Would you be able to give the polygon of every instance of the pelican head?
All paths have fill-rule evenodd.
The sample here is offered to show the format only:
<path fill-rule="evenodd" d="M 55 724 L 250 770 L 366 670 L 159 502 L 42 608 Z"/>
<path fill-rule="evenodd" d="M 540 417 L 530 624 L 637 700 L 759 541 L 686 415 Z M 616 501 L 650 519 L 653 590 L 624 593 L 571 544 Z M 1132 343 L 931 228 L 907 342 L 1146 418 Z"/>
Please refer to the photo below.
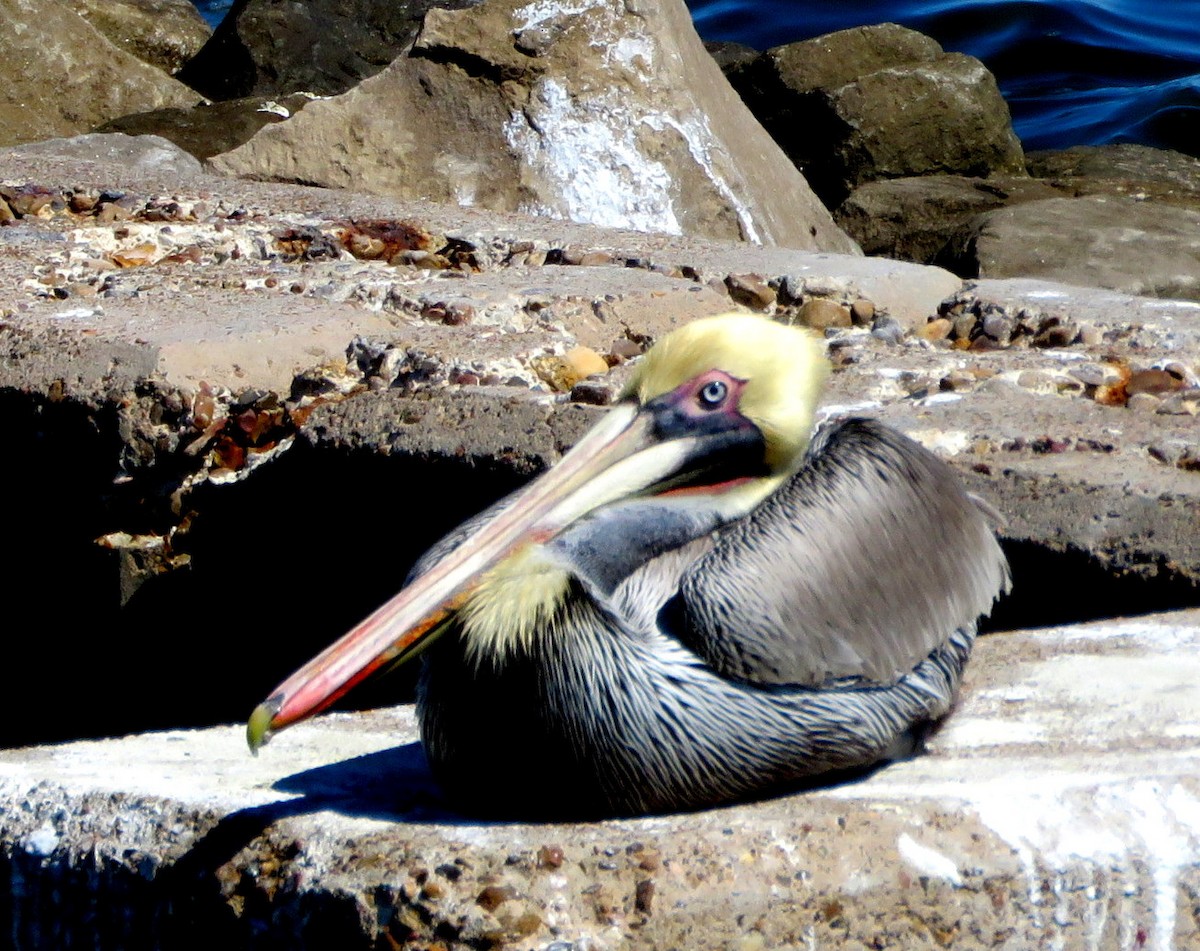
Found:
<path fill-rule="evenodd" d="M 820 341 L 808 332 L 756 316 L 729 314 L 697 320 L 667 335 L 643 358 L 616 404 L 557 465 L 467 528 L 468 532 L 450 552 L 442 551 L 408 586 L 341 639 L 286 680 L 254 712 L 247 727 L 250 747 L 257 750 L 274 732 L 324 709 L 371 673 L 415 655 L 456 619 L 482 653 L 503 651 L 505 645 L 531 637 L 541 615 L 562 595 L 564 575 L 547 554 L 548 546 L 570 526 L 619 503 L 651 497 L 693 499 L 699 494 L 726 519 L 749 512 L 800 465 L 811 432 L 817 399 L 829 370 Z M 519 574 L 520 585 L 502 583 Z"/>

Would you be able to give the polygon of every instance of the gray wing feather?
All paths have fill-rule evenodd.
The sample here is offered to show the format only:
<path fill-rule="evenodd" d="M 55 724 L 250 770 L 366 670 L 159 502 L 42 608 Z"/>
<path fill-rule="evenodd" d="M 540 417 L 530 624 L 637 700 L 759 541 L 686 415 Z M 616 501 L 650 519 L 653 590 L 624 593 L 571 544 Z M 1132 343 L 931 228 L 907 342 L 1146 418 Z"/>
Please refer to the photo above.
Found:
<path fill-rule="evenodd" d="M 722 530 L 713 548 L 686 572 L 675 608 L 683 613 L 672 626 L 681 639 L 724 675 L 748 682 L 817 685 L 848 676 L 886 684 L 907 673 L 959 629 L 970 630 L 1010 583 L 1007 563 L 986 516 L 946 464 L 919 445 L 876 421 L 854 419 L 826 427 L 817 435 L 799 472 L 750 514 Z"/>

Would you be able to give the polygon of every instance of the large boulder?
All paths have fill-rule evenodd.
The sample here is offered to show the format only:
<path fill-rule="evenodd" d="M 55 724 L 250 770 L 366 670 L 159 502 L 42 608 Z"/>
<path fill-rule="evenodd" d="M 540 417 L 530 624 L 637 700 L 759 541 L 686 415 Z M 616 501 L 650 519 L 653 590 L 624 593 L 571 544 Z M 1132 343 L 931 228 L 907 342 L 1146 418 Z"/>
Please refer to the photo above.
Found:
<path fill-rule="evenodd" d="M 979 214 L 1019 202 L 1056 197 L 1060 194 L 1052 185 L 1024 176 L 1004 175 L 985 179 L 954 175 L 932 175 L 870 182 L 857 188 L 835 211 L 835 221 L 860 244 L 865 253 L 921 263 L 931 263 L 955 234 Z"/>
<path fill-rule="evenodd" d="M 641 230 L 747 240 L 806 249 L 856 253 L 858 247 L 839 230 L 796 170 L 736 96 L 702 45 L 681 0 L 597 0 L 572 7 L 512 0 L 490 0 L 469 10 L 431 9 L 412 51 L 341 97 L 311 103 L 292 120 L 262 129 L 245 145 L 210 161 L 220 173 L 358 189 Z"/>
<path fill-rule="evenodd" d="M 87 132 L 110 119 L 132 112 L 169 106 L 188 107 L 198 100 L 196 93 L 153 66 L 118 48 L 68 5 L 49 0 L 0 0 L 0 18 L 6 26 L 0 32 L 0 146 Z"/>
<path fill-rule="evenodd" d="M 1200 211 L 1126 197 L 1086 196 L 1029 202 L 985 213 L 958 231 L 937 261 L 962 276 L 1041 278 L 1070 284 L 1106 288 L 1150 297 L 1173 297 L 1200 300 Z"/>
<path fill-rule="evenodd" d="M 892 23 L 843 31 L 771 49 L 750 62 L 735 62 L 726 69 L 731 83 L 829 207 L 834 208 L 857 186 L 873 180 L 940 173 L 983 176 L 996 172 L 1022 173 L 1024 169 L 1021 145 L 1012 130 L 1009 111 L 990 72 L 975 58 L 945 51 L 932 39 Z"/>
<path fill-rule="evenodd" d="M 1200 209 L 1200 159 L 1180 152 L 1133 144 L 1112 144 L 1099 146 L 1082 146 L 1059 151 L 1039 151 L 1027 155 L 1027 167 L 1031 175 L 1055 183 L 1057 187 L 1071 190 L 1078 194 L 1122 194 Z"/>
<path fill-rule="evenodd" d="M 65 160 L 77 160 L 88 163 L 116 163 L 132 172 L 156 173 L 186 178 L 198 175 L 202 172 L 200 161 L 168 139 L 154 135 L 128 135 L 116 133 L 89 133 L 72 137 L 43 140 L 14 147 L 8 152 L 9 156 L 32 157 L 43 156 Z"/>
<path fill-rule="evenodd" d="M 201 50 L 213 32 L 189 0 L 81 0 L 77 8 L 80 14 L 115 45 L 140 59 L 169 73 L 174 73 Z"/>
<path fill-rule="evenodd" d="M 217 100 L 306 92 L 321 95 L 337 95 L 380 71 L 412 43 L 426 11 L 435 3 L 462 8 L 471 0 L 347 0 L 296 3 L 291 0 L 238 0 L 214 33 L 211 40 L 180 73 L 180 79 L 208 97 Z"/>

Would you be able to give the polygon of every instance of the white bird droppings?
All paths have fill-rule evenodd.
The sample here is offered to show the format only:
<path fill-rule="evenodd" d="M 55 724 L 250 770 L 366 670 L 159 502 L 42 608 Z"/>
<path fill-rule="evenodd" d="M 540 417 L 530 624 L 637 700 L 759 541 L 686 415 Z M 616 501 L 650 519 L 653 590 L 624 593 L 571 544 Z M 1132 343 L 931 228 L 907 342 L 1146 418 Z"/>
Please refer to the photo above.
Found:
<path fill-rule="evenodd" d="M 944 880 L 956 887 L 962 886 L 962 880 L 956 864 L 946 856 L 933 849 L 918 843 L 904 832 L 899 837 L 897 842 L 898 850 L 902 858 L 922 876 Z"/>

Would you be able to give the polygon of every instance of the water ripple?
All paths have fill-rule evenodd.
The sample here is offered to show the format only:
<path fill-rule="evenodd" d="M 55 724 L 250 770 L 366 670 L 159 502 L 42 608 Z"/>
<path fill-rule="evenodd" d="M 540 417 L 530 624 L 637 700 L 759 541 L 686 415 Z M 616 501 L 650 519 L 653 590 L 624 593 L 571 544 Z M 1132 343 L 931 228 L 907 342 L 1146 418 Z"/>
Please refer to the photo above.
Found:
<path fill-rule="evenodd" d="M 856 25 L 895 21 L 935 37 L 946 48 L 978 56 L 995 73 L 1013 114 L 1014 126 L 1027 150 L 1131 141 L 1200 154 L 1200 1 L 1186 0 L 1152 4 L 1139 0 L 856 0 L 834 4 L 810 0 L 690 0 L 698 31 L 707 39 L 734 40 L 762 49 Z"/>

